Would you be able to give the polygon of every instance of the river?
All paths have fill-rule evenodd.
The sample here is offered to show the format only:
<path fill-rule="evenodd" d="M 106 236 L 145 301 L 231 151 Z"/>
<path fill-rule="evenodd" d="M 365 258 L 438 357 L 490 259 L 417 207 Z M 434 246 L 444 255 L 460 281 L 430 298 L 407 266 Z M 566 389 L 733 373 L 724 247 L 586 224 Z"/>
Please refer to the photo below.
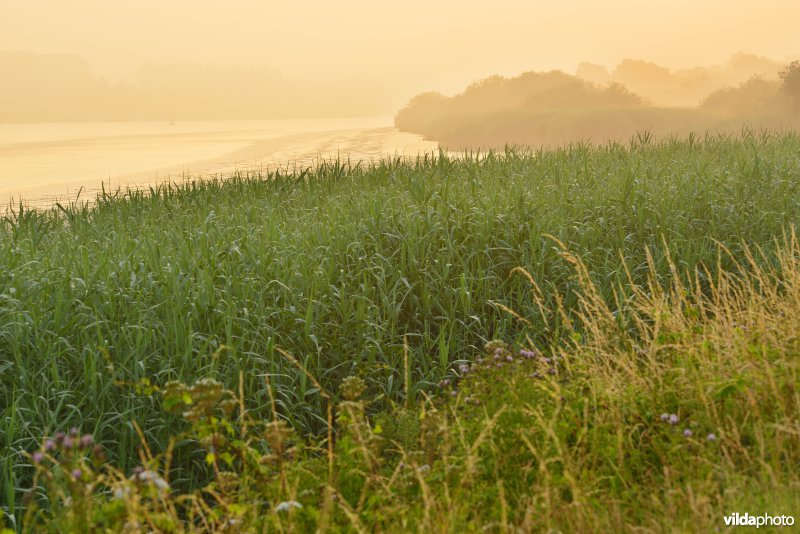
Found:
<path fill-rule="evenodd" d="M 418 155 L 437 151 L 439 146 L 416 135 L 400 132 L 392 126 L 392 118 L 358 118 L 352 119 L 239 121 L 66 123 L 50 124 L 0 124 L 0 202 L 6 206 L 22 201 L 29 206 L 45 207 L 57 201 L 69 201 L 77 198 L 89 200 L 103 187 L 108 190 L 142 187 L 170 181 L 227 174 L 236 171 L 310 166 L 321 159 L 349 158 L 352 163 L 360 161 L 367 163 L 386 157 Z"/>

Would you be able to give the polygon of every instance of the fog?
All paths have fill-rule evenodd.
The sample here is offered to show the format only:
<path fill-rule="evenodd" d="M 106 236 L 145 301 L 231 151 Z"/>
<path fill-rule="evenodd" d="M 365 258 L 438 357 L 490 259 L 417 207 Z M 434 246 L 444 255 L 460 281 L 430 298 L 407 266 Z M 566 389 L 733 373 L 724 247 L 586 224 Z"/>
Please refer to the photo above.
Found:
<path fill-rule="evenodd" d="M 96 76 L 87 60 L 77 56 L 60 54 L 37 54 L 26 52 L 0 52 L 0 72 L 11 73 L 0 85 L 0 122 L 51 122 L 74 121 L 261 119 L 346 117 L 386 115 L 391 106 L 387 100 L 392 91 L 378 79 L 355 80 L 337 79 L 325 81 L 290 78 L 272 69 L 260 66 L 149 62 L 142 65 L 129 80 L 110 82 Z"/>
<path fill-rule="evenodd" d="M 333 2 L 233 0 L 224 4 L 203 0 L 112 2 L 96 0 L 1 0 L 0 5 L 0 92 L 0 121 L 261 118 L 392 115 L 413 95 L 429 90 L 453 95 L 473 81 L 496 75 L 511 77 L 523 72 L 559 70 L 620 83 L 655 105 L 690 105 L 721 86 L 738 84 L 737 67 L 725 64 L 730 55 L 742 51 L 783 64 L 800 54 L 800 32 L 796 32 L 800 3 L 793 0 L 728 1 L 649 3 L 629 0 L 599 3 L 589 1 L 537 2 L 500 0 L 490 3 L 410 0 L 401 4 L 358 0 Z M 718 65 L 718 69 L 696 71 L 694 67 Z M 623 62 L 630 57 L 642 63 Z"/>
<path fill-rule="evenodd" d="M 624 141 L 644 132 L 660 137 L 676 135 L 715 133 L 740 133 L 742 129 L 783 129 L 800 127 L 800 61 L 784 64 L 755 56 L 738 54 L 723 66 L 700 67 L 676 72 L 648 61 L 625 59 L 611 72 L 599 65 L 581 64 L 574 76 L 561 71 L 529 72 L 513 77 L 494 76 L 474 82 L 455 95 L 447 96 L 437 92 L 424 92 L 412 98 L 395 116 L 395 124 L 400 130 L 423 135 L 449 149 L 478 148 L 502 148 L 507 145 L 556 146 L 572 142 L 604 143 L 610 141 Z"/>

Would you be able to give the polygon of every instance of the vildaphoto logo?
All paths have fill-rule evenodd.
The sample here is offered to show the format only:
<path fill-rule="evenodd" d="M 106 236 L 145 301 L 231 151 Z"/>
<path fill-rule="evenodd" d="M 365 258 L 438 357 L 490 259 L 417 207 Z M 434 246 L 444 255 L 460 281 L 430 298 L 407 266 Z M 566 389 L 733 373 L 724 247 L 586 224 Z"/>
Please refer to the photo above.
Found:
<path fill-rule="evenodd" d="M 793 526 L 795 521 L 793 516 L 781 515 L 771 516 L 767 514 L 755 515 L 734 513 L 724 517 L 725 526 L 754 526 L 758 528 L 762 526 Z"/>

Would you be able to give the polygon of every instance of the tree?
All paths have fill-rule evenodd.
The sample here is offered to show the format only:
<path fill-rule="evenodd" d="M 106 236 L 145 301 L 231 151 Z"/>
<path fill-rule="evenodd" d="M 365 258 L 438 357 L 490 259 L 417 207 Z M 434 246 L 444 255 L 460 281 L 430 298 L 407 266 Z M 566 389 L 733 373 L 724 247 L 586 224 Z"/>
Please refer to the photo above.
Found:
<path fill-rule="evenodd" d="M 780 72 L 780 77 L 782 81 L 782 89 L 793 102 L 796 111 L 800 112 L 800 60 L 796 60 L 789 64 L 784 70 Z"/>

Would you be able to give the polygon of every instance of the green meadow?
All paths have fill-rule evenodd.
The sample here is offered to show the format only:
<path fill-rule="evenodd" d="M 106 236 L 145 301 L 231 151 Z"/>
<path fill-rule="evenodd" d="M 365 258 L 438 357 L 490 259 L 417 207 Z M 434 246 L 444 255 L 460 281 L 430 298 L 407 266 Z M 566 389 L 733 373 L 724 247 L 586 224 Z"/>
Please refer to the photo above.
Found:
<path fill-rule="evenodd" d="M 633 531 L 706 530 L 724 526 L 721 516 L 735 512 L 800 514 L 800 393 L 799 368 L 800 251 L 793 233 L 800 214 L 800 135 L 745 132 L 738 136 L 695 136 L 658 140 L 643 134 L 626 143 L 575 144 L 552 150 L 510 149 L 452 157 L 443 153 L 366 165 L 332 160 L 312 169 L 181 183 L 144 191 L 103 193 L 93 203 L 75 203 L 38 211 L 12 205 L 0 224 L 0 504 L 7 528 L 40 531 L 314 531 Z M 91 437 L 83 449 L 66 442 L 71 428 Z"/>

